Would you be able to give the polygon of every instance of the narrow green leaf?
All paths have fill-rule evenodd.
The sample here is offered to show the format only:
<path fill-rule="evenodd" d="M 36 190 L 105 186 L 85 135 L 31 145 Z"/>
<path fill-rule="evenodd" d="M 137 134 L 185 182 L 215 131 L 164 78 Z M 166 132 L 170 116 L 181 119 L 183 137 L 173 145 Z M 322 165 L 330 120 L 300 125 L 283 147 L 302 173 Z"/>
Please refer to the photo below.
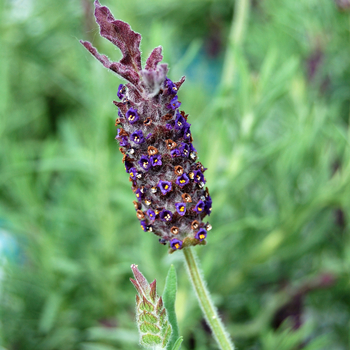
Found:
<path fill-rule="evenodd" d="M 55 321 L 62 301 L 62 297 L 60 294 L 53 292 L 48 297 L 43 307 L 43 311 L 42 311 L 39 323 L 39 328 L 41 332 L 46 333 L 50 331 L 53 326 Z"/>
<path fill-rule="evenodd" d="M 166 348 L 167 350 L 171 350 L 179 336 L 179 332 L 175 310 L 175 303 L 177 287 L 177 282 L 176 271 L 173 265 L 171 265 L 167 275 L 166 282 L 163 294 L 163 298 L 164 306 L 167 312 L 169 322 L 172 328 L 172 333 L 169 341 Z"/>
<path fill-rule="evenodd" d="M 183 338 L 184 337 L 180 336 L 175 343 L 172 349 L 173 350 L 179 350 L 181 347 L 181 343 L 183 342 Z"/>

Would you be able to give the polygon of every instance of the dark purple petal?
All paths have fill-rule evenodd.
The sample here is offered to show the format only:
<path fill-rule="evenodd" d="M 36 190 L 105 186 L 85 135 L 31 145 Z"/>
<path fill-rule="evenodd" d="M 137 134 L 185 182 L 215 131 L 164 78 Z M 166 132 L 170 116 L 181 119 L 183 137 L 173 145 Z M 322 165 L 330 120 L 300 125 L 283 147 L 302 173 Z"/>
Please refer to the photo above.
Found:
<path fill-rule="evenodd" d="M 117 95 L 119 99 L 123 99 L 125 95 L 126 90 L 124 85 L 122 84 L 120 84 L 118 88 L 118 90 Z"/>
<path fill-rule="evenodd" d="M 193 172 L 194 174 L 194 180 L 196 183 L 205 182 L 203 183 L 207 182 L 205 181 L 203 173 L 199 170 L 197 170 Z"/>
<path fill-rule="evenodd" d="M 147 209 L 147 213 L 148 217 L 152 220 L 155 220 L 156 216 L 155 212 L 153 210 L 149 209 L 148 211 Z"/>
<path fill-rule="evenodd" d="M 185 173 L 183 174 L 176 179 L 176 184 L 178 184 L 181 188 L 188 184 L 189 183 L 189 179 L 187 175 Z"/>
<path fill-rule="evenodd" d="M 186 203 L 176 203 L 175 206 L 176 210 L 181 216 L 185 215 L 186 211 Z"/>
<path fill-rule="evenodd" d="M 124 165 L 125 167 L 126 172 L 129 173 L 132 168 L 133 164 L 129 161 L 125 161 Z"/>
<path fill-rule="evenodd" d="M 134 132 L 133 132 L 130 137 L 130 140 L 137 144 L 141 144 L 141 143 L 145 142 L 145 140 L 143 134 L 141 130 L 139 130 Z"/>
<path fill-rule="evenodd" d="M 119 136 L 119 133 L 120 129 L 118 129 L 118 135 L 114 138 L 119 141 L 120 146 L 125 147 L 129 146 L 128 139 L 126 136 Z"/>
<path fill-rule="evenodd" d="M 135 193 L 136 197 L 138 201 L 141 201 L 143 197 L 143 194 L 141 190 L 139 189 L 137 189 Z"/>
<path fill-rule="evenodd" d="M 131 169 L 130 167 L 129 173 L 132 179 L 135 180 L 137 179 L 136 174 L 137 176 L 137 169 L 133 167 Z"/>
<path fill-rule="evenodd" d="M 212 208 L 212 200 L 210 196 L 207 196 L 206 200 L 205 201 L 205 210 L 206 214 L 210 216 Z"/>
<path fill-rule="evenodd" d="M 201 200 L 200 199 L 193 210 L 197 212 L 197 213 L 201 213 L 203 212 L 205 207 L 205 203 Z"/>
<path fill-rule="evenodd" d="M 181 240 L 177 239 L 172 239 L 170 242 L 170 247 L 175 250 L 181 249 L 183 244 L 183 242 Z"/>
<path fill-rule="evenodd" d="M 158 184 L 158 186 L 160 189 L 163 195 L 164 195 L 171 191 L 172 189 L 172 183 L 167 181 L 160 181 Z"/>
<path fill-rule="evenodd" d="M 197 152 L 197 151 L 192 144 L 191 142 L 190 144 L 190 152 Z"/>
<path fill-rule="evenodd" d="M 150 157 L 151 165 L 153 166 L 162 165 L 162 159 L 160 154 L 156 155 Z"/>
<path fill-rule="evenodd" d="M 205 229 L 201 228 L 195 235 L 195 238 L 201 241 L 205 239 L 207 236 L 207 231 Z"/>
<path fill-rule="evenodd" d="M 187 158 L 188 158 L 188 157 L 190 153 L 190 149 L 189 145 L 185 143 L 181 143 L 179 149 L 179 150 L 181 153 L 181 155 Z"/>
<path fill-rule="evenodd" d="M 151 166 L 151 163 L 148 156 L 144 155 L 140 157 L 140 159 L 138 163 L 139 163 L 139 164 L 142 168 L 143 169 L 147 171 Z"/>
<path fill-rule="evenodd" d="M 139 120 L 139 116 L 136 109 L 130 108 L 126 113 L 126 115 L 125 115 L 130 124 L 133 124 Z"/>
<path fill-rule="evenodd" d="M 175 121 L 175 129 L 178 130 L 182 130 L 186 124 L 187 124 L 185 119 L 182 115 L 178 113 L 177 116 L 177 117 Z"/>
<path fill-rule="evenodd" d="M 180 157 L 181 155 L 181 153 L 179 149 L 175 149 L 171 151 L 170 154 L 172 158 L 176 157 Z"/>
<path fill-rule="evenodd" d="M 188 141 L 192 140 L 191 139 L 191 134 L 190 127 L 184 127 L 183 132 L 183 138 Z M 188 124 L 187 122 L 186 124 Z"/>
<path fill-rule="evenodd" d="M 160 220 L 166 222 L 170 222 L 172 219 L 173 215 L 171 211 L 167 210 L 162 210 L 159 214 L 159 216 Z"/>
<path fill-rule="evenodd" d="M 165 85 L 168 90 L 168 94 L 176 94 L 178 89 L 177 88 L 176 86 L 170 79 L 166 78 L 165 83 Z"/>
<path fill-rule="evenodd" d="M 171 100 L 169 105 L 167 105 L 167 107 L 173 110 L 176 110 L 179 106 L 180 108 L 181 103 L 182 102 L 178 101 L 178 99 L 177 95 Z"/>
<path fill-rule="evenodd" d="M 140 221 L 140 223 L 141 227 L 144 232 L 147 232 L 147 225 L 146 221 Z"/>

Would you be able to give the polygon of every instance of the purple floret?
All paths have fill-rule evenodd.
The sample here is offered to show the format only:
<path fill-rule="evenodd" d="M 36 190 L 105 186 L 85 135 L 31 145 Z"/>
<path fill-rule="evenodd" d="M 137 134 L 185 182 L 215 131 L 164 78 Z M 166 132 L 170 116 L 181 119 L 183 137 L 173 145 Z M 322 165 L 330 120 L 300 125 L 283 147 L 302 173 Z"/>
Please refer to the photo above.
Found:
<path fill-rule="evenodd" d="M 193 210 L 197 212 L 197 213 L 201 213 L 203 212 L 205 207 L 205 203 L 201 200 L 200 199 Z"/>
<path fill-rule="evenodd" d="M 203 174 L 200 170 L 197 170 L 193 172 L 194 174 L 194 181 L 197 183 L 203 182 L 204 183 L 206 182 Z"/>
<path fill-rule="evenodd" d="M 181 240 L 177 239 L 172 239 L 170 242 L 170 247 L 175 250 L 181 249 L 183 244 L 183 242 Z"/>
<path fill-rule="evenodd" d="M 167 181 L 160 181 L 158 184 L 158 186 L 160 189 L 163 195 L 164 195 L 171 191 L 172 189 L 172 183 Z"/>
<path fill-rule="evenodd" d="M 137 176 L 137 169 L 135 167 L 131 167 L 133 168 L 130 168 L 129 173 L 132 179 L 135 180 L 137 179 L 136 174 Z"/>
<path fill-rule="evenodd" d="M 150 157 L 150 161 L 152 166 L 157 166 L 162 165 L 162 159 L 161 155 L 155 155 Z"/>
<path fill-rule="evenodd" d="M 179 149 L 173 149 L 175 150 L 171 150 L 170 154 L 172 158 L 181 156 L 181 153 Z"/>
<path fill-rule="evenodd" d="M 210 196 L 207 196 L 206 200 L 205 201 L 205 210 L 206 214 L 210 216 L 212 208 L 212 200 Z"/>
<path fill-rule="evenodd" d="M 137 189 L 135 193 L 136 197 L 138 201 L 141 201 L 143 197 L 143 194 L 141 190 L 139 189 Z"/>
<path fill-rule="evenodd" d="M 168 93 L 171 94 L 175 94 L 177 93 L 177 89 L 176 86 L 170 79 L 166 78 L 165 81 L 165 85 L 168 89 Z"/>
<path fill-rule="evenodd" d="M 125 95 L 126 89 L 124 85 L 122 84 L 120 84 L 118 88 L 118 90 L 117 95 L 119 99 L 123 99 Z"/>
<path fill-rule="evenodd" d="M 205 239 L 207 236 L 207 231 L 205 229 L 201 228 L 195 235 L 195 238 L 201 241 Z"/>
<path fill-rule="evenodd" d="M 179 101 L 178 100 L 177 94 L 170 102 L 170 103 L 167 107 L 173 110 L 176 110 L 179 106 L 180 108 L 181 102 Z"/>
<path fill-rule="evenodd" d="M 143 231 L 146 232 L 147 230 L 147 225 L 146 221 L 140 221 L 140 224 Z"/>
<path fill-rule="evenodd" d="M 140 159 L 138 163 L 139 163 L 139 164 L 142 168 L 143 169 L 147 171 L 151 166 L 151 163 L 148 156 L 144 155 L 140 157 Z"/>
<path fill-rule="evenodd" d="M 170 222 L 172 219 L 173 215 L 171 211 L 167 210 L 162 210 L 159 215 L 160 220 L 166 222 Z"/>
<path fill-rule="evenodd" d="M 186 203 L 176 203 L 175 205 L 176 211 L 180 214 L 178 215 L 184 216 L 186 212 Z"/>
<path fill-rule="evenodd" d="M 144 135 L 143 137 L 143 132 L 140 130 L 133 132 L 130 137 L 131 141 L 132 141 L 137 144 L 141 144 L 141 143 L 145 142 Z"/>
<path fill-rule="evenodd" d="M 188 126 L 184 127 L 183 132 L 183 138 L 188 141 L 192 140 L 191 139 L 191 133 L 190 128 L 191 127 Z"/>
<path fill-rule="evenodd" d="M 147 209 L 147 213 L 148 217 L 152 220 L 155 220 L 156 216 L 155 212 L 153 210 L 149 209 L 148 211 Z"/>
<path fill-rule="evenodd" d="M 187 158 L 188 158 L 188 157 L 190 153 L 190 147 L 189 145 L 185 143 L 181 143 L 180 147 L 179 148 L 180 153 L 181 151 L 181 155 Z"/>
<path fill-rule="evenodd" d="M 189 183 L 189 179 L 187 175 L 185 173 L 183 174 L 176 179 L 176 184 L 178 184 L 181 188 L 188 184 Z"/>
<path fill-rule="evenodd" d="M 132 108 L 130 108 L 126 113 L 126 117 L 130 124 L 133 124 L 139 120 L 139 116 L 137 112 L 138 111 Z"/>
<path fill-rule="evenodd" d="M 132 168 L 133 164 L 131 162 L 127 161 L 125 161 L 125 164 L 124 164 L 126 172 L 129 173 L 130 173 L 130 171 Z"/>
<path fill-rule="evenodd" d="M 187 123 L 185 119 L 181 114 L 177 114 L 177 117 L 175 121 L 175 129 L 177 130 L 181 130 L 185 127 L 188 127 Z"/>

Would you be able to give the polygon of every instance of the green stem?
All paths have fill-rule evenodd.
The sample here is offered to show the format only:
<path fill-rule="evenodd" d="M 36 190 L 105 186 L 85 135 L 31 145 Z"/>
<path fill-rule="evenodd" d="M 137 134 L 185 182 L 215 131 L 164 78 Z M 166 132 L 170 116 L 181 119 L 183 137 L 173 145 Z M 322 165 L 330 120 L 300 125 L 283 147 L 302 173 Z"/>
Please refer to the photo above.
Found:
<path fill-rule="evenodd" d="M 184 254 L 187 268 L 189 276 L 196 293 L 200 305 L 205 316 L 206 320 L 212 331 L 213 335 L 219 346 L 223 350 L 234 350 L 234 346 L 231 341 L 229 336 L 224 327 L 219 317 L 216 309 L 211 299 L 209 291 L 207 290 L 205 281 L 203 279 L 197 260 L 198 260 L 194 252 L 191 247 L 183 249 Z"/>

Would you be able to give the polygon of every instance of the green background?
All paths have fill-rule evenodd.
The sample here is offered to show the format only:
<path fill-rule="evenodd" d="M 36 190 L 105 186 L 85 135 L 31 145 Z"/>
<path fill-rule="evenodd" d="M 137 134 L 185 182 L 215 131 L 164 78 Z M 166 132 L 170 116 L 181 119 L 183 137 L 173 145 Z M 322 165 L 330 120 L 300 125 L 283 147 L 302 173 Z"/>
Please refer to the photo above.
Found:
<path fill-rule="evenodd" d="M 207 246 L 197 248 L 208 284 L 223 320 L 238 349 L 267 350 L 325 349 L 346 350 L 350 348 L 350 299 L 349 284 L 350 262 L 349 227 L 350 201 L 350 147 L 349 120 L 350 90 L 350 4 L 348 0 L 254 0 L 211 0 L 136 0 L 120 1 L 104 0 L 116 18 L 126 21 L 142 36 L 143 63 L 154 46 L 163 45 L 164 61 L 170 65 L 169 79 L 178 80 L 184 73 L 188 77 L 178 95 L 187 114 L 200 160 L 207 168 L 206 179 L 214 203 Z M 120 52 L 110 43 L 100 37 L 93 16 L 93 3 L 87 0 L 0 0 L 0 221 L 1 273 L 0 292 L 1 312 L 0 337 L 3 348 L 9 350 L 87 350 L 139 349 L 135 320 L 135 291 L 129 280 L 134 262 L 151 282 L 156 277 L 161 293 L 170 263 L 175 265 L 178 276 L 177 313 L 184 350 L 215 349 L 215 344 L 205 324 L 184 269 L 181 252 L 170 255 L 152 234 L 141 232 L 132 202 L 134 198 L 115 139 L 117 110 L 112 102 L 122 81 L 104 68 L 78 42 L 86 39 L 114 61 L 120 59 Z"/>

